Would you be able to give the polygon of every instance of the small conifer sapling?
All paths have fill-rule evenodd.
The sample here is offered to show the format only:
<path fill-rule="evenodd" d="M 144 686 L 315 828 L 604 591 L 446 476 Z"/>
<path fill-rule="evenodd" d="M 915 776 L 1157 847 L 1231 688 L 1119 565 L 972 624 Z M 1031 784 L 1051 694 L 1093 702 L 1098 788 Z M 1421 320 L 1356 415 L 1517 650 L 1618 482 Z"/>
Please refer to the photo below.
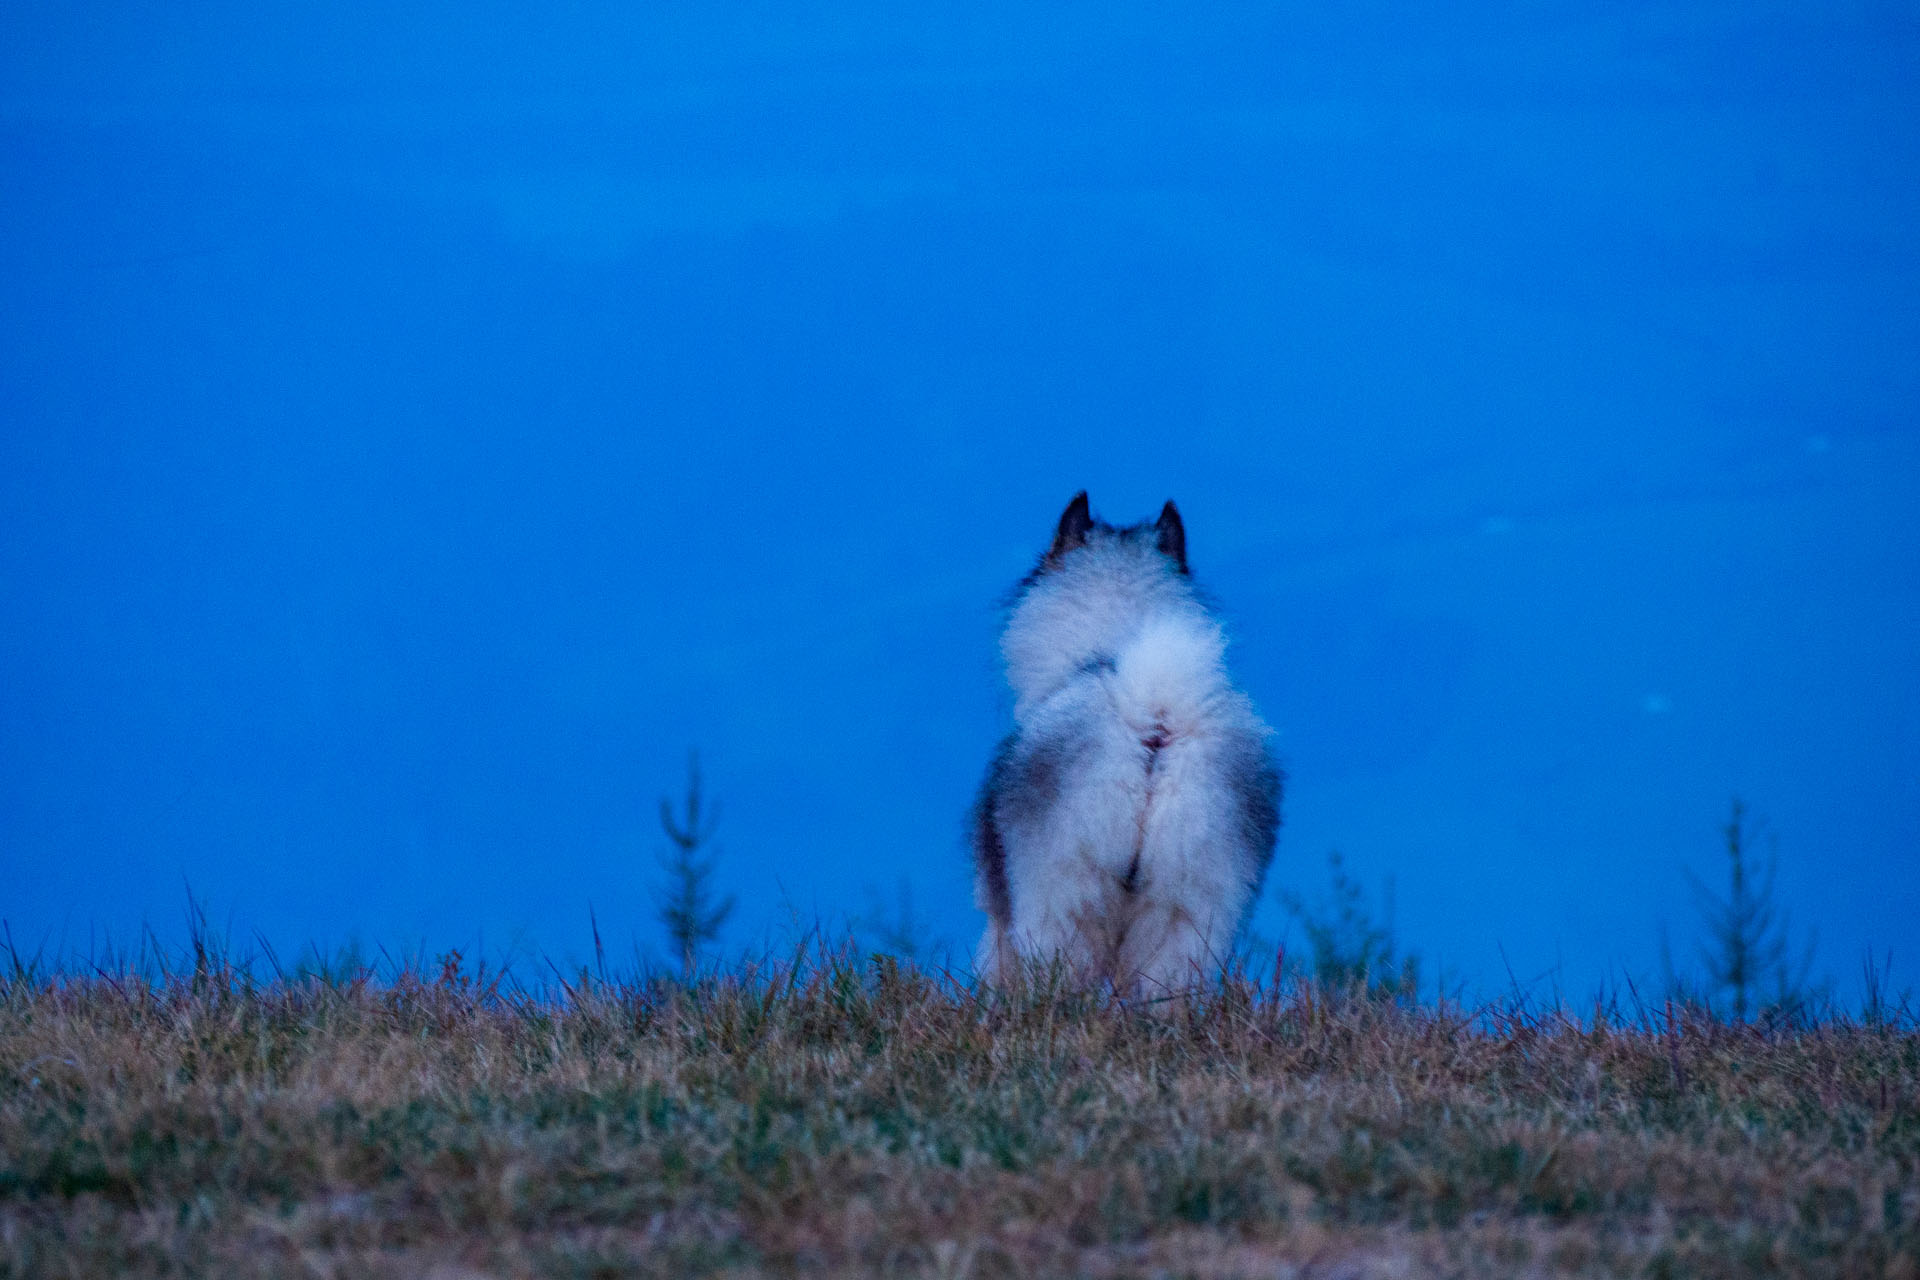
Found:
<path fill-rule="evenodd" d="M 701 776 L 696 752 L 689 752 L 687 783 L 680 816 L 676 817 L 670 798 L 660 799 L 660 821 L 671 846 L 662 861 L 668 877 L 660 892 L 659 916 L 681 965 L 683 978 L 691 978 L 696 970 L 699 950 L 714 941 L 735 906 L 733 895 L 718 900 L 711 884 L 717 857 L 703 853 L 718 823 L 717 807 L 704 811 Z"/>

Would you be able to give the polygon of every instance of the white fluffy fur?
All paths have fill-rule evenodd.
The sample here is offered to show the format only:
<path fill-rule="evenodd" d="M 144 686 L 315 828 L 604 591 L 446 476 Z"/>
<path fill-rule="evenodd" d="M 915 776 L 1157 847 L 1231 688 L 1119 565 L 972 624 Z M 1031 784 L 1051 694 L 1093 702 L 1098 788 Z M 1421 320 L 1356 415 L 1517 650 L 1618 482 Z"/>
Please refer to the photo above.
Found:
<path fill-rule="evenodd" d="M 1121 991 L 1155 994 L 1185 990 L 1217 968 L 1249 911 L 1271 848 L 1256 848 L 1246 820 L 1249 770 L 1267 769 L 1266 728 L 1228 678 L 1224 664 L 1225 636 L 1195 596 L 1187 578 L 1148 541 L 1109 532 L 1068 553 L 1030 585 L 1012 612 L 1001 646 L 1015 700 L 1015 733 L 1002 753 L 1007 780 L 997 795 L 991 779 L 980 820 L 993 824 L 1004 858 L 1008 912 L 990 920 L 977 961 L 984 975 L 1012 978 L 1023 959 L 1062 960 L 1085 981 L 1109 980 Z M 977 898 L 995 916 L 983 866 Z"/>

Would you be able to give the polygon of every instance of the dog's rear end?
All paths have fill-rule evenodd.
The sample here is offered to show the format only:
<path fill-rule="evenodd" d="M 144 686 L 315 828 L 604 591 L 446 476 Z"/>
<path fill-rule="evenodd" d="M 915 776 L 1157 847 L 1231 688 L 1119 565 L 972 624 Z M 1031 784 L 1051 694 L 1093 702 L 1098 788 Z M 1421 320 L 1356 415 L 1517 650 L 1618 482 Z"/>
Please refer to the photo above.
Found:
<path fill-rule="evenodd" d="M 1015 732 L 1001 744 L 973 814 L 977 899 L 990 918 L 976 965 L 990 979 L 1010 981 L 1027 961 L 1062 962 L 1081 983 L 1109 982 L 1124 993 L 1184 991 L 1211 973 L 1225 957 L 1252 903 L 1272 851 L 1278 824 L 1279 775 L 1267 756 L 1264 726 L 1225 676 L 1222 633 L 1197 601 L 1186 573 L 1184 529 L 1171 502 L 1155 524 L 1118 529 L 1091 520 L 1083 493 L 1065 512 L 1053 546 L 1024 584 L 1002 643 L 1017 698 Z"/>

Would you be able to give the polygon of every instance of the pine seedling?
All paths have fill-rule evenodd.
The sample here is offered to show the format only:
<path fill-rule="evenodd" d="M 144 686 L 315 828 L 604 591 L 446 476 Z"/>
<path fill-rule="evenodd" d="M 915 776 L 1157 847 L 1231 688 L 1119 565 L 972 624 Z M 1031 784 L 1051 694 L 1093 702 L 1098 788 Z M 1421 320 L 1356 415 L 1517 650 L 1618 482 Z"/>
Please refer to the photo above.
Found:
<path fill-rule="evenodd" d="M 1342 995 L 1362 995 L 1375 1000 L 1406 1003 L 1416 1001 L 1419 983 L 1419 961 L 1416 954 L 1398 955 L 1392 927 L 1391 886 L 1389 882 L 1385 920 L 1374 920 L 1361 887 L 1346 871 L 1339 851 L 1329 852 L 1332 902 L 1326 909 L 1316 909 L 1298 894 L 1287 890 L 1280 894 L 1281 905 L 1304 929 L 1312 956 L 1313 982 L 1325 992 Z"/>
<path fill-rule="evenodd" d="M 680 960 L 683 978 L 690 979 L 696 972 L 699 949 L 715 940 L 736 903 L 733 895 L 717 901 L 711 882 L 717 858 L 701 852 L 711 839 L 718 820 L 717 807 L 703 813 L 703 796 L 697 753 L 690 751 L 682 816 L 676 818 L 673 805 L 667 796 L 660 799 L 660 821 L 671 847 L 662 861 L 668 877 L 660 892 L 659 917 Z"/>
<path fill-rule="evenodd" d="M 854 921 L 854 929 L 867 939 L 871 950 L 917 964 L 926 962 L 934 950 L 926 935 L 925 923 L 915 912 L 910 879 L 903 876 L 898 879 L 896 905 L 891 914 L 882 907 L 877 891 L 871 885 L 865 886 L 869 909 Z"/>
<path fill-rule="evenodd" d="M 1723 833 L 1728 859 L 1728 890 L 1722 898 L 1691 873 L 1687 874 L 1709 937 L 1701 952 L 1710 991 L 1720 993 L 1735 1022 L 1747 1022 L 1750 1015 L 1793 1018 L 1806 1004 L 1805 973 L 1811 964 L 1813 945 L 1811 939 L 1796 965 L 1791 952 L 1787 917 L 1774 906 L 1774 860 L 1757 869 L 1750 854 L 1752 832 L 1744 803 L 1735 796 Z M 1763 986 L 1771 980 L 1774 990 L 1769 999 L 1763 993 Z"/>

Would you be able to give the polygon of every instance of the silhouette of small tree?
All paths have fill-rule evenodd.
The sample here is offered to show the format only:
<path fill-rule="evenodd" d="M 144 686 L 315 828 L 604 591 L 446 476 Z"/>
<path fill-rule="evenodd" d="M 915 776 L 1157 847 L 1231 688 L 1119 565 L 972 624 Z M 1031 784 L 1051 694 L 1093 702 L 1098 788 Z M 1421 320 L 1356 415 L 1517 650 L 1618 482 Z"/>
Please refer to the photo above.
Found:
<path fill-rule="evenodd" d="M 1410 1003 L 1416 1000 L 1419 986 L 1419 960 L 1417 954 L 1398 955 L 1391 922 L 1391 884 L 1385 922 L 1376 922 L 1367 907 L 1363 889 L 1346 871 L 1339 851 L 1330 851 L 1331 903 L 1324 909 L 1313 908 L 1299 895 L 1288 890 L 1280 894 L 1281 905 L 1304 929 L 1312 956 L 1312 981 L 1323 990 L 1340 995 L 1362 995 L 1375 1000 Z"/>
<path fill-rule="evenodd" d="M 660 799 L 660 821 L 671 847 L 662 861 L 668 877 L 660 892 L 659 917 L 680 960 L 683 977 L 691 978 L 696 969 L 699 949 L 715 940 L 736 903 L 732 896 L 716 901 L 711 882 L 717 859 L 714 855 L 700 856 L 718 824 L 717 806 L 704 814 L 701 776 L 696 752 L 690 751 L 682 817 L 676 817 L 670 798 Z"/>
<path fill-rule="evenodd" d="M 1792 953 L 1787 916 L 1774 906 L 1774 860 L 1757 870 L 1749 853 L 1753 834 L 1744 803 L 1735 796 L 1723 833 L 1728 859 L 1728 889 L 1723 898 L 1690 872 L 1686 873 L 1708 936 L 1701 955 L 1706 972 L 1705 1003 L 1728 1009 L 1736 1022 L 1746 1022 L 1752 1016 L 1773 1019 L 1797 1017 L 1809 1000 L 1805 977 L 1811 966 L 1814 943 L 1811 936 L 1803 953 Z M 1669 975 L 1670 987 L 1681 985 Z"/>
<path fill-rule="evenodd" d="M 935 949 L 926 934 L 924 923 L 915 913 L 911 883 L 905 876 L 898 880 L 896 906 L 890 915 L 882 906 L 878 894 L 871 884 L 865 888 L 869 909 L 853 921 L 855 929 L 865 936 L 874 951 L 915 963 L 925 963 Z"/>

